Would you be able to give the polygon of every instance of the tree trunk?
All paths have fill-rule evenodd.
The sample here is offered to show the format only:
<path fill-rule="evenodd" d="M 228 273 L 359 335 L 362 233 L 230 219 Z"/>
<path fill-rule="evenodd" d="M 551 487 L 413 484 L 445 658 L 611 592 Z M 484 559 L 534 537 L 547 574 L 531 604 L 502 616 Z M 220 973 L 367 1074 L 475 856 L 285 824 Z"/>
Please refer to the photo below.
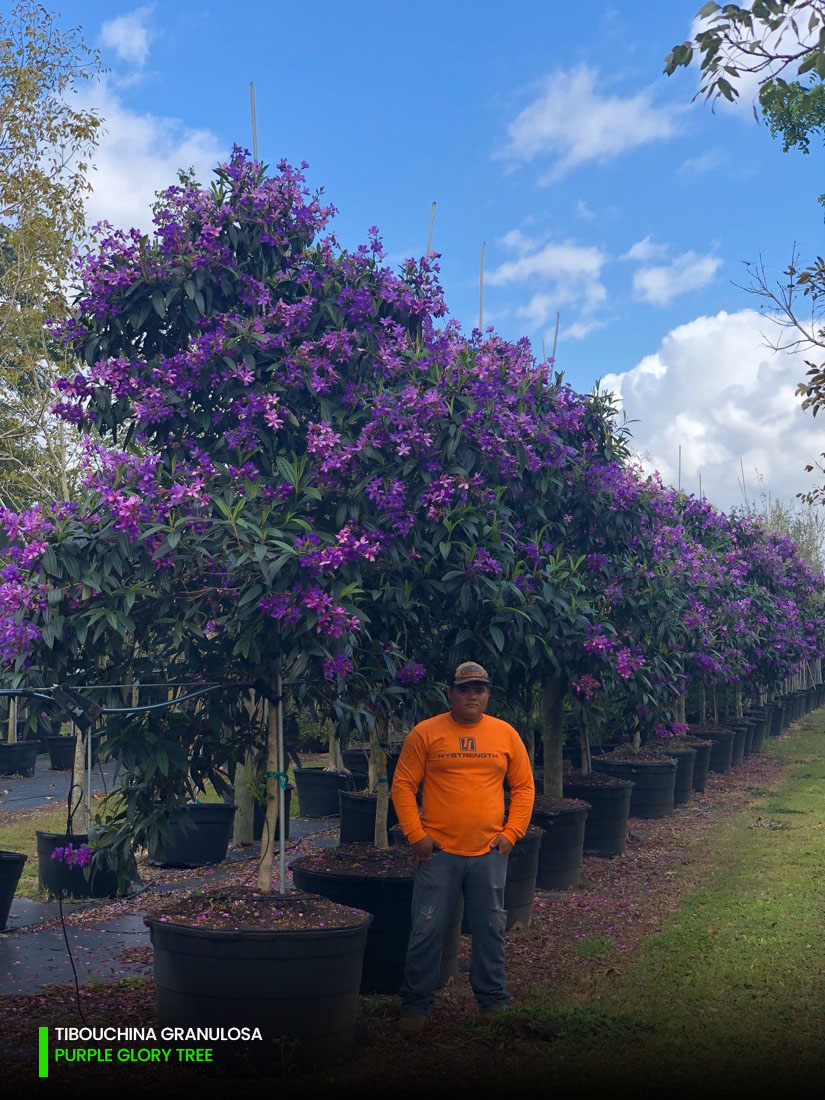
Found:
<path fill-rule="evenodd" d="M 389 800 L 389 787 L 387 773 L 387 758 L 386 747 L 388 743 L 388 716 L 382 711 L 376 717 L 376 723 L 370 734 L 370 774 L 375 774 L 375 787 L 377 794 L 374 843 L 378 849 L 389 849 L 387 821 Z"/>
<path fill-rule="evenodd" d="M 247 846 L 253 843 L 254 800 L 252 787 L 256 779 L 256 763 L 252 752 L 248 750 L 244 759 L 236 764 L 234 776 L 234 802 L 237 807 L 233 825 L 233 843 L 237 846 Z"/>
<path fill-rule="evenodd" d="M 250 749 L 244 754 L 244 759 L 236 764 L 233 786 L 235 804 L 237 808 L 233 824 L 233 844 L 240 846 L 247 846 L 253 844 L 254 822 L 254 808 L 255 796 L 258 792 L 257 775 L 257 763 L 254 752 Z M 250 725 L 257 730 L 260 717 L 260 702 L 254 693 L 250 692 L 244 700 L 244 708 L 249 717 Z"/>
<path fill-rule="evenodd" d="M 534 767 L 535 757 L 535 735 L 533 725 L 534 697 L 534 684 L 531 680 L 527 686 L 525 700 L 525 742 L 531 769 L 531 771 Z"/>
<path fill-rule="evenodd" d="M 562 726 L 563 704 L 565 685 L 560 678 L 554 677 L 542 683 L 541 708 L 541 718 L 544 754 L 543 781 L 544 794 L 550 797 L 562 797 L 563 730 Z"/>
<path fill-rule="evenodd" d="M 267 719 L 266 786 L 266 814 L 261 843 L 261 852 L 258 866 L 257 887 L 262 893 L 270 893 L 272 889 L 272 868 L 274 849 L 275 830 L 278 819 L 279 784 L 278 777 L 279 764 L 278 755 L 278 739 L 276 707 L 270 703 L 266 705 Z"/>
<path fill-rule="evenodd" d="M 589 775 L 592 770 L 592 762 L 588 729 L 585 721 L 580 732 L 580 751 L 581 763 L 580 770 L 584 773 Z"/>
<path fill-rule="evenodd" d="M 348 769 L 344 766 L 337 731 L 333 725 L 329 734 L 328 747 L 328 760 L 323 771 L 349 774 Z"/>
<path fill-rule="evenodd" d="M 91 739 L 94 727 L 90 727 L 85 736 L 78 731 L 73 722 L 72 729 L 76 734 L 75 751 L 72 774 L 72 784 L 69 795 L 69 818 L 73 832 L 88 833 L 90 822 L 90 809 L 88 805 L 84 788 L 84 780 L 86 772 L 86 738 Z M 76 817 L 80 822 L 80 829 L 76 824 Z"/>

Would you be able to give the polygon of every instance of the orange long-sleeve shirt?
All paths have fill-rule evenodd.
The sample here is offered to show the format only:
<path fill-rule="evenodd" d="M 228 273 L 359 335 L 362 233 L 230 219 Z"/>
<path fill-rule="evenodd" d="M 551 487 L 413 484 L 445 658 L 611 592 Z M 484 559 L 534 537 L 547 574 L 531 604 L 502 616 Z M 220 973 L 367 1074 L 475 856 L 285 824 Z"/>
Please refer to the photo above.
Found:
<path fill-rule="evenodd" d="M 417 724 L 406 737 L 394 775 L 392 799 L 402 829 L 409 843 L 413 844 L 428 834 L 449 853 L 465 856 L 475 856 L 487 853 L 496 835 L 503 834 L 512 844 L 523 836 L 529 824 L 534 800 L 534 784 L 526 750 L 516 730 L 505 721 L 486 715 L 473 724 L 457 723 L 448 711 Z M 503 782 L 506 777 L 511 793 L 511 802 L 506 824 Z M 420 815 L 415 796 L 423 780 L 422 805 Z"/>

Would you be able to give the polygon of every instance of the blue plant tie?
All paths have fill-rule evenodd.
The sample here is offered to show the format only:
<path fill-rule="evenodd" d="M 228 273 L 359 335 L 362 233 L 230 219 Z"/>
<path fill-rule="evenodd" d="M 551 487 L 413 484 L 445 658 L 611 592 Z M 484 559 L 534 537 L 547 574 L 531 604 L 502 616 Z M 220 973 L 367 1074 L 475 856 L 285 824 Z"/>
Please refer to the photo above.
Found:
<path fill-rule="evenodd" d="M 388 784 L 389 782 L 388 778 L 386 777 L 378 777 L 377 782 L 377 783 L 382 784 Z"/>
<path fill-rule="evenodd" d="M 282 790 L 285 790 L 288 784 L 288 772 L 268 771 L 265 774 L 266 779 L 277 778 L 280 786 Z"/>

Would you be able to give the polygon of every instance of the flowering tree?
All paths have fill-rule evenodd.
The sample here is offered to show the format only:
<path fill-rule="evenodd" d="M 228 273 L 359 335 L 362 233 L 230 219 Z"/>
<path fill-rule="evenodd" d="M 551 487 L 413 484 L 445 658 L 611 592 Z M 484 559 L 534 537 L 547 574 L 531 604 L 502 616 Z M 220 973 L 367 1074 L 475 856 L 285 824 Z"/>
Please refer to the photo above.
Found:
<path fill-rule="evenodd" d="M 106 825 L 106 841 L 116 851 L 152 841 L 191 778 L 221 784 L 221 767 L 242 758 L 252 734 L 247 688 L 274 700 L 282 686 L 368 716 L 380 779 L 382 730 L 417 685 L 464 656 L 485 656 L 506 692 L 525 698 L 541 684 L 548 793 L 560 793 L 561 707 L 566 694 L 621 691 L 644 733 L 666 718 L 683 673 L 677 658 L 688 598 L 678 514 L 662 489 L 629 469 L 609 400 L 576 394 L 534 360 L 527 343 L 463 335 L 445 313 L 432 259 L 406 263 L 399 275 L 384 268 L 378 234 L 353 252 L 342 251 L 326 227 L 333 210 L 307 191 L 301 174 L 282 162 L 270 178 L 238 150 L 208 191 L 189 183 L 168 189 L 157 211 L 155 235 L 113 232 L 78 263 L 82 289 L 73 318 L 56 333 L 83 367 L 60 384 L 59 414 L 85 431 L 86 495 L 76 504 L 2 515 L 8 561 L 0 587 L 0 660 L 29 685 L 128 680 L 147 653 L 187 678 L 228 685 L 182 715 L 125 718 L 110 730 L 110 749 L 127 764 L 126 796 Z M 273 837 L 277 772 L 271 738 L 267 766 L 269 839 Z M 269 888 L 272 852 L 265 843 L 259 885 Z"/>

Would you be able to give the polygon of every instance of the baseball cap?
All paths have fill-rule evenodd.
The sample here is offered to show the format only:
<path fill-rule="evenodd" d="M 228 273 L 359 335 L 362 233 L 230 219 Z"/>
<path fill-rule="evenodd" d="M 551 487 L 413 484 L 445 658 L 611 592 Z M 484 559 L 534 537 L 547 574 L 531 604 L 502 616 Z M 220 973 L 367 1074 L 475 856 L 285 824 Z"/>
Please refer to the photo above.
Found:
<path fill-rule="evenodd" d="M 476 662 L 468 661 L 458 665 L 454 672 L 451 686 L 473 682 L 481 682 L 489 686 L 490 684 L 490 678 L 485 668 Z"/>

